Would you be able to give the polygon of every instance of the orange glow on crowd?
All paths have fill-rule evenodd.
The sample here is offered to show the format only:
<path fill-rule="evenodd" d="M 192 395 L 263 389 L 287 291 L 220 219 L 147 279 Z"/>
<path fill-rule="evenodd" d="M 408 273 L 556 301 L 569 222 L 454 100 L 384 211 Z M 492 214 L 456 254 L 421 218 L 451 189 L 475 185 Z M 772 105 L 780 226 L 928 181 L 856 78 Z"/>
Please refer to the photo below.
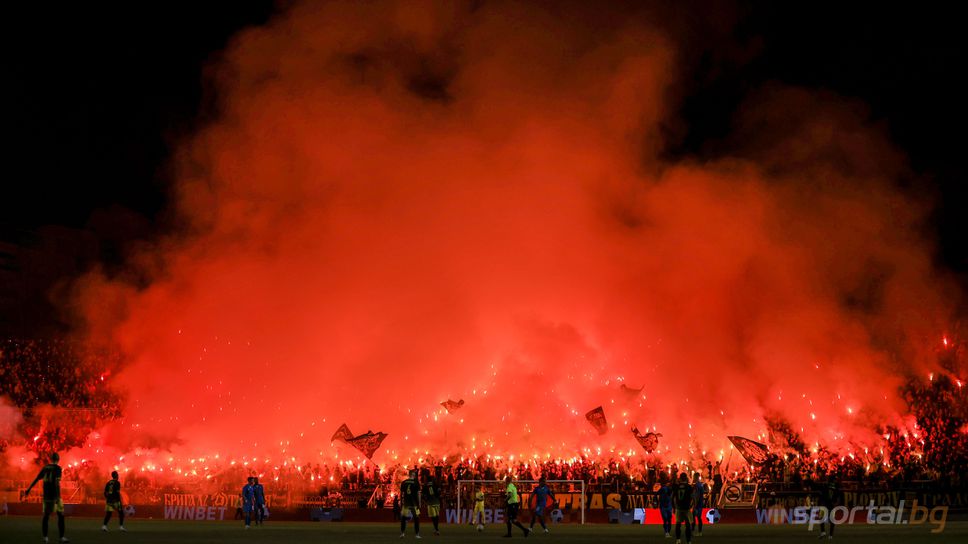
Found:
<path fill-rule="evenodd" d="M 207 477 L 238 464 L 263 473 L 314 463 L 374 467 L 487 460 L 574 463 L 583 458 L 619 459 L 668 466 L 724 461 L 734 452 L 728 434 L 774 444 L 778 425 L 800 437 L 809 450 L 886 466 L 887 427 L 899 430 L 913 453 L 922 446 L 900 390 L 910 377 L 953 380 L 963 392 L 964 369 L 939 366 L 939 350 L 964 349 L 952 322 L 951 284 L 932 267 L 932 249 L 917 233 L 931 205 L 909 199 L 894 184 L 906 166 L 884 132 L 850 104 L 804 90 L 777 86 L 764 90 L 735 123 L 742 151 L 709 163 L 667 159 L 660 144 L 676 103 L 678 37 L 657 27 L 608 19 L 609 32 L 588 34 L 578 18 L 529 6 L 486 3 L 472 17 L 457 3 L 420 10 L 306 2 L 238 35 L 211 67 L 219 114 L 180 146 L 174 191 L 181 230 L 133 255 L 130 274 L 90 273 L 75 284 L 75 304 L 83 319 L 81 341 L 111 349 L 120 362 L 97 372 L 95 380 L 121 397 L 123 410 L 62 456 L 66 465 L 96 460 L 100 466 L 178 478 Z M 342 425 L 389 434 L 371 460 L 331 435 Z M 630 431 L 631 426 L 662 435 L 656 452 L 644 452 Z M 12 442 L 6 453 L 11 466 L 30 466 L 30 449 Z M 585 416 L 601 405 L 608 427 L 601 435 Z M 507 20 L 525 21 L 528 33 L 508 31 Z M 1 407 L 11 423 L 22 417 L 10 405 Z M 464 400 L 452 413 L 440 403 Z"/>

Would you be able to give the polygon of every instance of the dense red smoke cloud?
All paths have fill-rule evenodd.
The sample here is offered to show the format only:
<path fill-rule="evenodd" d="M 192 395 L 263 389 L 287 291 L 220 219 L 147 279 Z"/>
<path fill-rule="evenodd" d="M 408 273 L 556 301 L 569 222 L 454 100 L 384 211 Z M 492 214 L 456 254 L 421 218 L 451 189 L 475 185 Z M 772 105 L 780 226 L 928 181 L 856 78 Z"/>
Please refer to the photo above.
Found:
<path fill-rule="evenodd" d="M 660 453 L 670 461 L 727 448 L 726 435 L 762 436 L 766 415 L 784 417 L 809 440 L 843 451 L 874 440 L 872 426 L 903 417 L 896 387 L 908 374 L 924 372 L 949 310 L 946 284 L 931 269 L 931 246 L 917 234 L 930 205 L 895 188 L 906 163 L 859 105 L 820 93 L 779 87 L 764 88 L 745 107 L 729 145 L 736 151 L 712 162 L 664 160 L 662 126 L 674 121 L 682 39 L 648 17 L 556 11 L 528 3 L 485 2 L 478 5 L 353 3 L 297 4 L 266 25 L 241 32 L 211 68 L 221 107 L 216 120 L 181 146 L 175 195 L 184 230 L 134 258 L 146 286 L 91 274 L 77 288 L 89 335 L 118 344 L 129 362 L 116 381 L 128 394 L 125 419 L 102 433 L 106 451 L 126 452 L 141 448 L 192 455 L 357 456 L 329 438 L 339 425 L 390 433 L 377 462 L 469 453 L 569 456 L 580 451 L 639 452 L 629 427 L 663 432 Z M 600 404 L 614 428 L 600 437 L 583 416 Z M 449 416 L 438 403 L 464 398 L 465 406 Z M 621 384 L 643 391 L 630 399 Z"/>

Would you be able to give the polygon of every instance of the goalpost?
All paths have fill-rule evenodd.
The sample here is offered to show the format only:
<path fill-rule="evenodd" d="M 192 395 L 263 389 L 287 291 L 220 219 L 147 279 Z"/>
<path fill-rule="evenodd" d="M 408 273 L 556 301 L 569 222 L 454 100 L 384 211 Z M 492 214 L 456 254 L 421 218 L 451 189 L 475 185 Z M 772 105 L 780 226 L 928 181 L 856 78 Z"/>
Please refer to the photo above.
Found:
<path fill-rule="evenodd" d="M 581 525 L 585 523 L 585 480 L 546 480 L 546 484 L 559 499 L 559 503 L 550 508 L 549 512 L 556 510 L 561 510 L 561 495 L 568 494 L 579 494 L 580 520 Z M 491 496 L 499 494 L 501 498 L 501 505 L 504 506 L 504 494 L 506 487 L 504 480 L 458 480 L 456 489 L 457 497 L 456 505 L 459 519 L 462 508 L 463 495 L 466 489 L 470 489 L 471 497 L 476 490 L 477 486 L 484 485 L 486 489 L 486 494 Z M 519 495 L 530 495 L 534 487 L 538 485 L 539 480 L 513 480 L 518 489 Z M 530 505 L 522 499 L 522 510 L 530 510 Z"/>

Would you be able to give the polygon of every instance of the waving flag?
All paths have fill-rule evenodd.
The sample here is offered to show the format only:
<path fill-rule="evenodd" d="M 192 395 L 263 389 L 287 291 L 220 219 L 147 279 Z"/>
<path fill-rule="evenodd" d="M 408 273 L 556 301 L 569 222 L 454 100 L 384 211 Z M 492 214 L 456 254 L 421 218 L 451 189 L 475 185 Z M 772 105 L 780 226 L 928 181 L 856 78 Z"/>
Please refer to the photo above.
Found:
<path fill-rule="evenodd" d="M 636 439 L 647 453 L 651 453 L 658 448 L 659 438 L 663 435 L 659 433 L 648 432 L 644 434 L 640 433 L 636 426 L 632 426 L 631 431 Z"/>
<path fill-rule="evenodd" d="M 767 446 L 761 443 L 739 436 L 728 436 L 728 438 L 750 465 L 756 465 L 763 464 L 767 460 L 769 453 Z"/>
<path fill-rule="evenodd" d="M 368 459 L 372 459 L 373 455 L 388 435 L 382 432 L 373 433 L 371 430 L 366 433 L 347 440 L 348 443 L 356 448 L 364 454 Z"/>
<path fill-rule="evenodd" d="M 456 402 L 448 399 L 447 401 L 439 403 L 447 410 L 448 413 L 453 413 L 459 409 L 464 405 L 465 401 L 462 399 Z"/>
<path fill-rule="evenodd" d="M 608 429 L 608 425 L 603 408 L 600 406 L 586 413 L 585 417 L 589 422 L 598 432 L 598 434 L 602 435 L 606 433 Z"/>
<path fill-rule="evenodd" d="M 634 398 L 641 394 L 644 388 L 644 385 L 636 389 L 631 388 L 624 384 L 621 384 L 620 389 L 625 394 L 630 398 Z"/>
<path fill-rule="evenodd" d="M 337 430 L 331 438 L 331 442 L 335 442 L 337 440 L 341 440 L 346 442 L 354 436 L 346 424 L 344 422 Z"/>

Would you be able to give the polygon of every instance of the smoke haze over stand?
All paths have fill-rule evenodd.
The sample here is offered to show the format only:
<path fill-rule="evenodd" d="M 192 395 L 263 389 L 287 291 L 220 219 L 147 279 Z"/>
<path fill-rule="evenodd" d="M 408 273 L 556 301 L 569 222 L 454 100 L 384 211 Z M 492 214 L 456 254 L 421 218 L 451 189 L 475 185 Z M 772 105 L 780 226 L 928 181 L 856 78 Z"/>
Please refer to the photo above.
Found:
<path fill-rule="evenodd" d="M 895 391 L 907 374 L 929 372 L 930 356 L 950 312 L 948 286 L 931 270 L 931 247 L 916 233 L 930 206 L 894 189 L 896 177 L 907 175 L 903 159 L 854 105 L 823 94 L 779 87 L 763 89 L 736 124 L 744 142 L 732 159 L 671 163 L 658 159 L 677 74 L 677 36 L 665 34 L 662 23 L 602 15 L 593 30 L 579 12 L 559 16 L 534 6 L 486 2 L 472 12 L 450 7 L 380 9 L 363 4 L 297 5 L 264 26 L 241 33 L 213 69 L 222 100 L 222 116 L 184 146 L 176 194 L 187 229 L 135 259 L 154 279 L 145 290 L 92 274 L 78 288 L 92 339 L 116 341 L 131 362 L 117 380 L 129 394 L 126 420 L 103 433 L 107 447 L 123 452 L 146 445 L 189 455 L 331 455 L 330 436 L 340 424 L 390 433 L 375 461 L 471 453 L 540 455 L 591 450 L 639 451 L 628 427 L 661 431 L 666 460 L 688 458 L 689 447 L 714 452 L 726 447 L 725 434 L 765 434 L 764 413 L 780 414 L 812 441 L 842 450 L 874 440 L 872 424 L 898 421 L 904 408 Z M 584 420 L 584 412 L 601 404 L 614 428 L 601 438 Z M 438 403 L 449 398 L 468 401 L 460 411 L 446 416 Z M 618 388 L 644 386 L 642 399 L 628 399 Z M 342 458 L 357 453 L 335 445 Z"/>

